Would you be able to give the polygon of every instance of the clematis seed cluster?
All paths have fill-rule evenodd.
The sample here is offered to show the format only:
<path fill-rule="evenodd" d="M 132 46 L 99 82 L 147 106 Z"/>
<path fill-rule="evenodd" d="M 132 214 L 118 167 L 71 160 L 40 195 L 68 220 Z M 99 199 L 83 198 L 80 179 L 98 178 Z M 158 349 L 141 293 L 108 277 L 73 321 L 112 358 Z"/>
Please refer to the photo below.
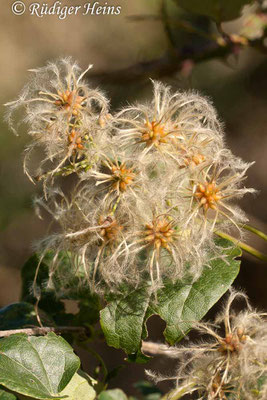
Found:
<path fill-rule="evenodd" d="M 53 265 L 50 272 L 51 280 L 54 274 L 67 285 L 65 272 L 61 273 L 60 258 L 65 251 L 70 256 L 72 272 L 79 278 L 79 282 L 94 291 L 100 292 L 106 289 L 117 291 L 124 282 L 134 287 L 148 283 L 153 290 L 161 286 L 165 280 L 181 279 L 188 274 L 197 279 L 208 262 L 211 249 L 216 250 L 214 235 L 217 229 L 228 231 L 234 229 L 240 234 L 242 225 L 247 219 L 234 201 L 253 190 L 243 186 L 249 164 L 237 157 L 225 146 L 223 130 L 214 107 L 207 99 L 195 92 L 172 92 L 171 88 L 161 83 L 152 81 L 153 91 L 152 97 L 147 102 L 127 106 L 116 112 L 110 111 L 110 103 L 102 91 L 91 87 L 85 77 L 90 74 L 91 65 L 84 72 L 70 59 L 63 59 L 31 71 L 31 79 L 16 100 L 7 104 L 7 119 L 13 131 L 17 132 L 18 126 L 23 123 L 32 139 L 26 150 L 24 166 L 26 173 L 32 181 L 43 181 L 44 197 L 36 202 L 50 212 L 59 227 L 58 231 L 40 242 L 39 248 L 44 254 L 50 250 L 54 252 Z M 77 185 L 69 191 L 58 187 L 62 182 L 62 177 L 75 173 Z M 22 108 L 24 116 L 19 119 L 14 115 Z"/>
<path fill-rule="evenodd" d="M 165 345 L 160 346 L 160 353 L 177 360 L 178 367 L 173 376 L 169 377 L 160 376 L 156 373 L 148 372 L 151 377 L 158 381 L 169 379 L 176 381 L 176 388 L 167 395 L 170 400 L 183 398 L 187 394 L 195 393 L 198 400 L 224 400 L 228 399 L 237 400 L 265 400 L 267 393 L 267 325 L 266 314 L 259 312 L 251 307 L 245 294 L 232 289 L 227 301 L 222 311 L 215 319 L 214 323 L 204 322 L 195 324 L 195 329 L 199 334 L 204 335 L 203 341 L 185 346 L 169 347 Z M 239 298 L 246 302 L 246 307 L 238 313 L 233 308 L 233 303 Z"/>

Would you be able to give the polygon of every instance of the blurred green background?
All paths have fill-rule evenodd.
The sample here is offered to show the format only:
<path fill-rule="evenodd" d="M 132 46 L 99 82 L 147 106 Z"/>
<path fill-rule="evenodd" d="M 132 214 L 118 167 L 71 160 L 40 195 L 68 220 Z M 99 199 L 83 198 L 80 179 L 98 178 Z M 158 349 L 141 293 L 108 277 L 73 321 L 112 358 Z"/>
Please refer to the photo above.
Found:
<path fill-rule="evenodd" d="M 207 38 L 185 30 L 177 23 L 168 24 L 155 16 L 162 15 L 162 0 L 114 0 L 107 3 L 121 6 L 121 15 L 70 16 L 65 20 L 60 20 L 55 16 L 38 17 L 29 15 L 16 16 L 11 13 L 12 0 L 7 0 L 0 8 L 0 103 L 2 104 L 15 98 L 28 78 L 28 69 L 44 65 L 47 61 L 70 55 L 85 69 L 91 62 L 95 67 L 87 76 L 93 86 L 101 86 L 111 99 L 112 107 L 116 108 L 128 102 L 148 98 L 151 94 L 151 85 L 149 77 L 159 78 L 176 88 L 195 89 L 212 99 L 225 126 L 227 144 L 235 154 L 247 161 L 257 161 L 248 172 L 247 186 L 256 188 L 259 192 L 257 196 L 248 196 L 240 203 L 249 216 L 251 224 L 267 232 L 267 188 L 266 184 L 267 156 L 267 58 L 256 49 L 236 47 L 231 55 L 222 59 L 215 58 L 197 63 L 192 63 L 192 54 L 204 52 L 210 44 Z M 38 219 L 32 207 L 32 199 L 41 189 L 39 185 L 33 185 L 22 172 L 23 149 L 30 139 L 22 130 L 17 138 L 9 131 L 7 125 L 1 121 L 0 170 L 1 177 L 0 186 L 0 307 L 19 299 L 20 291 L 19 269 L 32 252 L 33 242 L 46 235 L 49 221 Z M 243 287 L 250 297 L 253 305 L 263 308 L 267 306 L 266 286 L 267 266 L 245 254 L 236 286 Z M 165 12 L 174 21 L 185 20 L 204 32 L 215 32 L 215 27 L 207 18 L 194 16 L 181 11 L 172 1 L 167 0 Z M 128 366 L 123 370 L 118 381 L 114 380 L 113 386 L 122 381 L 127 393 L 131 392 L 133 382 L 143 377 L 143 366 Z M 110 366 L 116 366 L 122 358 L 122 354 L 99 344 L 97 348 L 102 350 Z M 164 324 L 156 318 L 148 322 L 151 333 L 150 339 L 159 340 Z M 242 18 L 222 25 L 227 33 L 237 32 L 242 24 Z M 267 252 L 264 242 L 251 236 L 250 243 L 262 251 Z M 164 366 L 164 359 L 151 362 L 148 368 Z M 183 64 L 176 64 L 179 54 L 183 54 Z M 82 0 L 71 0 L 72 5 L 82 5 Z M 141 14 L 139 20 L 128 17 Z M 4 106 L 1 106 L 1 117 L 4 113 Z M 252 9 L 246 8 L 245 13 L 250 13 Z M 90 370 L 89 360 L 84 361 Z"/>

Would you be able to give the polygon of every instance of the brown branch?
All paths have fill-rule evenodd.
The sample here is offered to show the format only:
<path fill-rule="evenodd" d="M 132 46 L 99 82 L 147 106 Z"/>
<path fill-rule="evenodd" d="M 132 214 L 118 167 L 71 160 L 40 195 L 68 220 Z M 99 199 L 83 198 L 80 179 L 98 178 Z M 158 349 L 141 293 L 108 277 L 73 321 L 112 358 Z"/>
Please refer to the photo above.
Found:
<path fill-rule="evenodd" d="M 77 326 L 78 327 L 73 327 L 63 326 L 61 327 L 40 327 L 26 328 L 20 329 L 4 330 L 0 331 L 0 337 L 7 337 L 14 334 L 20 333 L 24 333 L 29 336 L 38 335 L 40 336 L 45 335 L 50 332 L 53 332 L 57 334 L 68 333 L 80 333 L 86 335 L 86 328 Z"/>
<path fill-rule="evenodd" d="M 163 77 L 175 75 L 182 67 L 184 61 L 189 59 L 196 63 L 211 59 L 212 58 L 223 58 L 229 54 L 230 54 L 230 45 L 221 46 L 214 42 L 210 42 L 204 49 L 197 50 L 188 48 L 177 50 L 177 53 L 170 53 L 168 52 L 160 58 L 141 62 L 123 69 L 107 72 L 103 71 L 90 74 L 91 79 L 93 78 L 103 83 L 108 82 L 116 83 L 129 82 L 140 80 L 145 80 L 149 78 L 156 78 L 158 79 Z"/>
<path fill-rule="evenodd" d="M 220 25 L 216 25 L 225 42 L 222 46 L 215 37 L 206 37 L 210 40 L 205 45 L 198 49 L 192 46 L 188 43 L 183 48 L 179 49 L 172 48 L 159 58 L 147 61 L 143 61 L 122 69 L 113 71 L 101 71 L 90 74 L 90 78 L 95 78 L 98 82 L 107 83 L 120 84 L 124 82 L 134 82 L 140 80 L 146 80 L 149 78 L 158 79 L 175 75 L 181 70 L 184 61 L 190 59 L 192 62 L 197 63 L 213 59 L 223 59 L 232 54 L 234 49 L 238 44 L 233 41 L 230 36 L 223 31 Z M 264 54 L 267 54 L 267 49 L 264 45 L 264 37 L 258 39 L 248 40 L 247 43 L 246 48 L 254 48 Z M 186 30 L 192 33 L 198 34 L 200 36 L 206 35 L 205 32 L 192 31 L 194 27 L 183 21 L 179 24 Z M 134 16 L 130 19 L 137 19 L 141 17 Z M 149 17 L 155 19 L 155 15 Z M 158 19 L 163 17 L 157 16 Z"/>

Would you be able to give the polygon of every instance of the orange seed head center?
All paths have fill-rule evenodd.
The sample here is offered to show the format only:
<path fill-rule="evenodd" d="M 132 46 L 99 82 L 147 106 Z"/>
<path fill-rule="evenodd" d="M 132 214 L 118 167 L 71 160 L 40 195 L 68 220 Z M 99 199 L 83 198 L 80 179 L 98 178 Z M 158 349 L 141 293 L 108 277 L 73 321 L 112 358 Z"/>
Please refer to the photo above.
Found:
<path fill-rule="evenodd" d="M 166 248 L 164 249 L 170 250 L 170 244 L 173 240 L 174 231 L 172 228 L 172 223 L 164 217 L 160 218 L 157 218 L 153 219 L 152 223 L 148 224 L 145 225 L 145 232 L 144 230 L 145 241 L 149 243 L 155 247 L 158 251 L 161 248 Z"/>
<path fill-rule="evenodd" d="M 209 208 L 212 209 L 217 209 L 217 203 L 222 197 L 220 194 L 219 189 L 216 187 L 215 182 L 206 182 L 197 185 L 196 190 L 194 194 L 195 198 L 199 201 L 200 204 L 204 209 L 206 212 Z"/>
<path fill-rule="evenodd" d="M 165 124 L 160 124 L 160 123 L 153 120 L 152 122 L 148 121 L 145 122 L 145 127 L 142 136 L 141 141 L 145 143 L 147 147 L 151 146 L 152 145 L 156 146 L 156 147 L 163 143 L 167 143 L 167 138 L 168 132 L 166 132 L 165 128 Z"/>

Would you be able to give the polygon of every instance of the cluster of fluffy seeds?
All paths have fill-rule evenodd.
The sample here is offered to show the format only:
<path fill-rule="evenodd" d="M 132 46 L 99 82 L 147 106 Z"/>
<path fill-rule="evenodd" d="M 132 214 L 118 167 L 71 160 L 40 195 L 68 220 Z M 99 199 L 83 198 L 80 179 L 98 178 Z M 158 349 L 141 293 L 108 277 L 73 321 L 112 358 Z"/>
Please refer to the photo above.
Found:
<path fill-rule="evenodd" d="M 83 73 L 76 63 L 72 63 L 69 59 L 64 59 L 56 63 L 50 63 L 45 67 L 33 70 L 30 82 L 25 86 L 17 100 L 6 104 L 8 108 L 7 119 L 12 129 L 16 133 L 18 127 L 22 122 L 26 123 L 29 135 L 33 136 L 33 141 L 26 150 L 25 163 L 25 171 L 31 179 L 32 174 L 28 167 L 30 156 L 35 147 L 41 147 L 45 155 L 34 172 L 34 176 L 37 180 L 43 177 L 51 177 L 57 173 L 61 173 L 60 168 L 69 164 L 66 172 L 85 168 L 97 159 L 99 150 L 106 141 L 106 130 L 102 129 L 109 117 L 108 110 L 108 101 L 100 91 L 91 89 L 83 79 L 86 72 L 92 68 L 91 64 Z M 14 112 L 24 107 L 24 117 L 16 126 L 13 120 Z M 83 164 L 79 163 L 83 159 Z"/>
<path fill-rule="evenodd" d="M 83 72 L 68 58 L 33 71 L 34 76 L 23 91 L 18 100 L 8 104 L 8 119 L 14 130 L 13 113 L 23 105 L 25 112 L 24 120 L 34 141 L 27 149 L 25 167 L 28 174 L 29 155 L 36 146 L 41 147 L 46 155 L 32 175 L 44 181 L 46 206 L 62 228 L 60 233 L 52 235 L 43 242 L 43 251 L 50 249 L 59 254 L 63 251 L 70 251 L 75 261 L 74 271 L 78 263 L 84 269 L 84 278 L 91 289 L 99 290 L 106 285 L 115 290 L 125 281 L 134 286 L 150 281 L 152 289 L 158 287 L 164 280 L 182 278 L 187 271 L 197 278 L 201 273 L 213 242 L 214 232 L 219 225 L 221 229 L 238 228 L 246 219 L 242 212 L 233 204 L 233 200 L 253 191 L 242 186 L 249 164 L 234 156 L 224 145 L 223 132 L 215 110 L 208 100 L 193 92 L 171 92 L 170 88 L 158 82 L 153 82 L 154 91 L 152 99 L 146 103 L 127 107 L 111 116 L 107 100 L 101 92 L 90 88 L 83 78 L 90 68 Z M 71 195 L 55 194 L 53 187 L 56 176 L 73 173 L 77 174 L 79 182 L 76 189 Z"/>
<path fill-rule="evenodd" d="M 267 325 L 266 314 L 260 313 L 252 309 L 248 302 L 247 298 L 243 293 L 232 291 L 222 312 L 216 318 L 214 323 L 198 323 L 195 327 L 198 332 L 206 337 L 201 343 L 193 343 L 188 346 L 173 347 L 161 346 L 161 352 L 168 356 L 179 360 L 179 366 L 173 377 L 163 377 L 151 372 L 147 373 L 157 381 L 175 379 L 178 387 L 169 394 L 169 399 L 178 399 L 190 393 L 197 392 L 197 400 L 265 400 L 267 393 Z M 243 298 L 247 303 L 247 308 L 236 314 L 232 309 L 232 303 L 237 298 Z"/>

